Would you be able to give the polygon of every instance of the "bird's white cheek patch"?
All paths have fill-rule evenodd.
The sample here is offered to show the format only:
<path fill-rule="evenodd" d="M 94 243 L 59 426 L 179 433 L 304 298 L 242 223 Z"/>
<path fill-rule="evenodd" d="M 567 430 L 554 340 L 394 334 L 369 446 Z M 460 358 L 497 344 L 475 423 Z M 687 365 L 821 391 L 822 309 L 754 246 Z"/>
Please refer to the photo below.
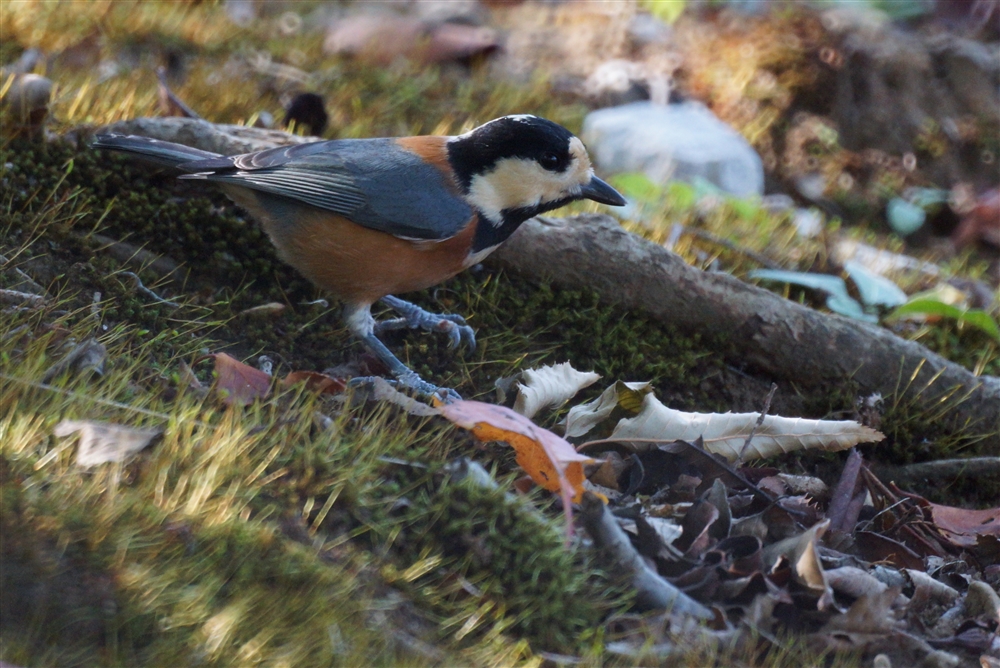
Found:
<path fill-rule="evenodd" d="M 488 173 L 475 176 L 470 185 L 468 200 L 496 226 L 501 223 L 501 212 L 505 209 L 526 208 L 576 195 L 580 187 L 590 181 L 592 170 L 585 150 L 579 139 L 573 138 L 570 145 L 570 152 L 574 160 L 565 172 L 552 172 L 544 169 L 534 160 L 519 158 L 510 158 L 502 160 Z"/>

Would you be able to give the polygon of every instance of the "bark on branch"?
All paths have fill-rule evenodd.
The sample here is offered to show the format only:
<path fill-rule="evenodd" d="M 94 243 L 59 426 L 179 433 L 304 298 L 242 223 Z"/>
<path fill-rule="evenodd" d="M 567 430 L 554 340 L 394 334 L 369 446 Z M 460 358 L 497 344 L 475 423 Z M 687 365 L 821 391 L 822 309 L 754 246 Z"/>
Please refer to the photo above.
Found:
<path fill-rule="evenodd" d="M 537 218 L 527 222 L 491 258 L 491 263 L 525 276 L 548 279 L 563 286 L 588 285 L 608 301 L 645 312 L 686 332 L 730 332 L 736 359 L 780 379 L 835 384 L 854 380 L 863 392 L 898 397 L 931 416 L 940 416 L 948 428 L 986 437 L 986 447 L 1000 448 L 1000 377 L 980 377 L 913 342 L 905 340 L 880 327 L 813 310 L 726 274 L 701 271 L 685 263 L 678 255 L 625 230 L 610 216 L 591 215 L 568 219 Z"/>

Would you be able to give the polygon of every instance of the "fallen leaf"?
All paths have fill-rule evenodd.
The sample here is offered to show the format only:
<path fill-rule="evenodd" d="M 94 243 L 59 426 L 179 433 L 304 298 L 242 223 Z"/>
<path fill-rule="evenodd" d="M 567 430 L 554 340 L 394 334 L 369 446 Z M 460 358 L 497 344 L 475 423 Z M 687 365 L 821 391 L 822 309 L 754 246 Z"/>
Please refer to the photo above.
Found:
<path fill-rule="evenodd" d="M 979 536 L 991 536 L 1000 537 L 1000 508 L 995 508 L 983 510 L 974 510 L 958 508 L 930 503 L 931 514 L 935 525 L 939 532 L 948 540 L 954 544 L 965 547 L 975 546 Z"/>
<path fill-rule="evenodd" d="M 597 399 L 571 408 L 566 418 L 565 431 L 566 438 L 573 438 L 585 435 L 610 416 L 617 406 L 632 414 L 638 413 L 642 406 L 642 399 L 652 391 L 652 385 L 647 382 L 626 382 L 618 381 L 603 392 Z"/>
<path fill-rule="evenodd" d="M 923 571 L 905 568 L 901 570 L 913 585 L 914 591 L 911 600 L 911 605 L 914 610 L 921 611 L 931 602 L 941 605 L 951 606 L 958 598 L 959 592 L 946 584 L 935 579 Z"/>
<path fill-rule="evenodd" d="M 899 568 L 907 568 L 917 570 L 925 570 L 923 558 L 907 546 L 897 541 L 877 533 L 866 531 L 856 531 L 854 537 L 861 555 L 865 560 L 873 562 L 887 562 Z"/>
<path fill-rule="evenodd" d="M 239 361 L 225 353 L 216 353 L 205 356 L 214 358 L 214 370 L 216 377 L 216 388 L 224 393 L 223 400 L 227 405 L 246 405 L 257 399 L 267 397 L 270 391 L 271 376 L 257 369 Z"/>
<path fill-rule="evenodd" d="M 535 416 L 539 410 L 557 407 L 563 404 L 584 388 L 596 382 L 601 376 L 597 373 L 576 371 L 569 362 L 522 371 L 521 380 L 516 386 L 518 391 L 513 410 L 529 419 Z"/>
<path fill-rule="evenodd" d="M 346 382 L 342 379 L 333 377 L 322 373 L 310 371 L 293 371 L 288 373 L 282 381 L 282 384 L 287 387 L 300 383 L 304 383 L 307 389 L 317 394 L 337 394 L 344 391 L 346 387 Z"/>
<path fill-rule="evenodd" d="M 897 622 L 891 610 L 900 594 L 900 589 L 896 587 L 886 587 L 881 591 L 876 593 L 864 594 L 853 603 L 846 613 L 834 616 L 821 630 L 822 633 L 855 634 L 866 636 L 891 633 Z"/>
<path fill-rule="evenodd" d="M 112 423 L 83 420 L 63 420 L 54 427 L 53 434 L 57 437 L 63 438 L 78 433 L 80 438 L 75 464 L 85 467 L 89 467 L 104 463 L 123 461 L 129 456 L 145 448 L 164 433 L 162 429 L 142 429 Z"/>
<path fill-rule="evenodd" d="M 330 24 L 323 46 L 325 53 L 354 56 L 376 64 L 388 65 L 398 58 L 402 57 L 427 64 L 466 60 L 479 55 L 489 55 L 500 47 L 499 37 L 493 29 L 450 23 L 433 24 L 417 18 L 383 13 L 372 13 L 348 17 Z"/>
<path fill-rule="evenodd" d="M 458 401 L 438 407 L 440 413 L 455 424 L 471 431 L 481 441 L 503 441 L 515 448 L 517 461 L 537 484 L 550 491 L 564 493 L 567 504 L 570 498 L 577 503 L 582 498 L 584 477 L 583 464 L 595 462 L 592 458 L 577 453 L 571 444 L 555 434 L 534 424 L 531 420 L 505 407 L 474 401 Z"/>
<path fill-rule="evenodd" d="M 857 287 L 863 303 L 867 306 L 879 306 L 891 308 L 907 302 L 907 294 L 891 280 L 869 269 L 858 261 L 848 261 L 844 266 L 845 271 Z"/>
<path fill-rule="evenodd" d="M 817 597 L 817 609 L 822 611 L 833 605 L 833 593 L 819 559 L 815 543 L 822 537 L 829 527 L 830 523 L 828 519 L 816 524 L 801 534 L 778 542 L 766 547 L 763 552 L 763 563 L 766 568 L 771 568 L 781 556 L 787 558 L 791 565 L 794 580 Z"/>
<path fill-rule="evenodd" d="M 731 462 L 741 459 L 747 461 L 758 458 L 771 457 L 799 450 L 840 451 L 861 443 L 876 442 L 885 439 L 883 434 L 853 421 L 828 421 L 767 415 L 756 430 L 749 446 L 743 453 L 743 445 L 758 421 L 759 413 L 687 413 L 668 408 L 650 394 L 644 398 L 642 409 L 635 418 L 620 420 L 609 440 L 648 442 L 647 448 L 637 447 L 638 451 L 654 447 L 656 441 L 693 441 L 699 437 L 703 438 L 705 451 L 723 456 Z"/>
<path fill-rule="evenodd" d="M 106 347 L 95 339 L 91 338 L 77 345 L 42 375 L 41 382 L 48 383 L 60 376 L 67 371 L 77 375 L 88 371 L 97 376 L 103 375 L 104 367 L 107 354 Z"/>
<path fill-rule="evenodd" d="M 959 225 L 952 234 L 952 241 L 957 247 L 961 248 L 979 241 L 990 243 L 996 246 L 1000 246 L 1000 188 L 993 188 L 979 197 L 971 211 L 964 216 Z"/>
<path fill-rule="evenodd" d="M 788 283 L 823 292 L 827 295 L 826 306 L 833 312 L 855 319 L 871 322 L 877 322 L 877 316 L 866 313 L 862 305 L 849 295 L 846 284 L 843 279 L 838 276 L 783 270 L 757 269 L 748 273 L 748 278 L 771 281 Z"/>
<path fill-rule="evenodd" d="M 245 309 L 237 314 L 240 316 L 257 317 L 267 317 L 281 314 L 287 307 L 286 305 L 278 302 L 270 302 Z"/>

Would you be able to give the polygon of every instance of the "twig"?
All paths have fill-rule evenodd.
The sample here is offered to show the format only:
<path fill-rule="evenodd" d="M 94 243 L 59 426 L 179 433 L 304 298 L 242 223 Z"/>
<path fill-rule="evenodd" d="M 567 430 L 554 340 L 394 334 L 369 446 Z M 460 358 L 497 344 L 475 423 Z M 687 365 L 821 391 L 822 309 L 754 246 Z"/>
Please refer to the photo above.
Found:
<path fill-rule="evenodd" d="M 648 566 L 606 506 L 597 496 L 587 491 L 582 498 L 580 518 L 596 547 L 614 564 L 616 573 L 620 568 L 632 577 L 632 584 L 637 593 L 637 602 L 646 609 L 663 609 L 704 619 L 712 619 L 712 612 L 669 582 Z"/>
<path fill-rule="evenodd" d="M 167 113 L 171 113 L 175 110 L 179 112 L 179 115 L 189 118 L 200 120 L 205 120 L 199 115 L 172 92 L 167 83 L 165 67 L 157 67 L 156 74 L 159 84 L 159 91 L 161 103 Z"/>
<path fill-rule="evenodd" d="M 754 261 L 770 269 L 780 269 L 784 268 L 780 264 L 761 254 L 749 249 L 745 248 L 705 230 L 698 228 L 684 227 L 683 231 L 703 240 L 723 247 L 731 251 L 749 258 Z"/>
<path fill-rule="evenodd" d="M 170 414 L 162 413 L 91 395 L 74 392 L 50 385 L 43 382 L 34 381 L 3 373 L 0 373 L 0 379 L 9 381 L 33 388 L 48 391 L 72 398 L 142 414 L 167 421 L 171 419 Z M 203 428 L 210 429 L 214 426 L 194 419 L 191 423 Z"/>
<path fill-rule="evenodd" d="M 765 399 L 763 408 L 755 424 L 751 429 L 739 454 L 738 461 L 742 462 L 745 453 L 750 445 L 757 430 L 762 424 L 766 416 L 769 411 L 771 402 L 778 388 L 777 383 L 772 383 L 769 391 Z"/>
<path fill-rule="evenodd" d="M 32 290 L 36 291 L 35 294 L 42 295 L 46 294 L 46 290 L 39 284 L 28 274 L 16 266 L 11 268 Z M 0 255 L 0 263 L 6 267 L 11 261 L 3 255 Z"/>
<path fill-rule="evenodd" d="M 8 289 L 0 289 L 0 301 L 12 304 L 21 304 L 28 303 L 36 306 L 45 304 L 47 300 L 44 296 Z"/>
<path fill-rule="evenodd" d="M 180 308 L 180 304 L 162 298 L 149 288 L 145 286 L 138 275 L 130 271 L 122 271 L 121 275 L 132 278 L 135 284 L 135 289 L 142 294 L 157 302 L 176 308 Z"/>
<path fill-rule="evenodd" d="M 1000 475 L 1000 457 L 972 457 L 938 460 L 911 464 L 903 466 L 881 467 L 877 470 L 880 476 L 900 484 L 913 483 L 930 480 L 950 479 L 959 476 L 972 478 L 993 477 Z"/>
<path fill-rule="evenodd" d="M 597 445 L 616 443 L 653 443 L 662 445 L 673 444 L 678 444 L 701 457 L 707 459 L 715 466 L 719 467 L 750 490 L 762 498 L 770 505 L 776 505 L 780 499 L 772 496 L 751 482 L 726 462 L 720 460 L 713 454 L 695 444 L 676 439 L 630 438 L 611 438 L 589 441 L 576 447 L 578 452 L 583 452 L 585 448 Z M 791 514 L 803 514 L 802 511 L 781 507 Z"/>

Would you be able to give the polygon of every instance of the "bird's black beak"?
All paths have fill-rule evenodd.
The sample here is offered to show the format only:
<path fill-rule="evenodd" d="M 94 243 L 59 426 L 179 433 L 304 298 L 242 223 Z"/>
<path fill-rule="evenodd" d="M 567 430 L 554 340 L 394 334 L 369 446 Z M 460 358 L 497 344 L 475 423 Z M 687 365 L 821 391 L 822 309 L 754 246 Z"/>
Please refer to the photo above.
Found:
<path fill-rule="evenodd" d="M 594 175 L 588 184 L 581 187 L 580 196 L 603 204 L 614 206 L 623 206 L 627 203 L 623 196 L 607 183 Z"/>

